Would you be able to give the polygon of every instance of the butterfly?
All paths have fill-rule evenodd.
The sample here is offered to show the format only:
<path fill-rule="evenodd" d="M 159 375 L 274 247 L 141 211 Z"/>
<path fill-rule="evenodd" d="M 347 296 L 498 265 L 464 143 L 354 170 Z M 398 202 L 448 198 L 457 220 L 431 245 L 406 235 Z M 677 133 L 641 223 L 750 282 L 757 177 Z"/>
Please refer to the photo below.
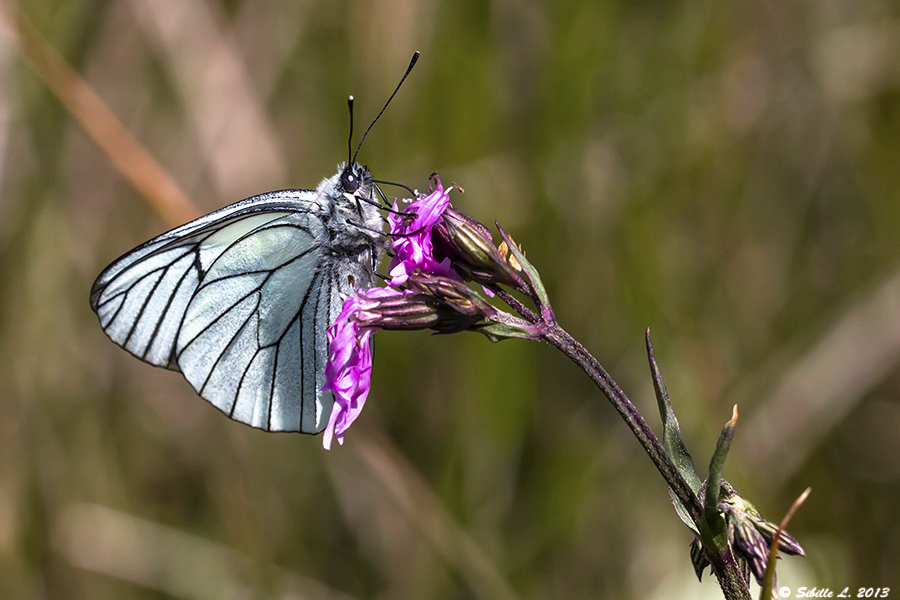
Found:
<path fill-rule="evenodd" d="M 182 225 L 143 244 L 112 262 L 98 277 L 91 290 L 90 303 L 109 339 L 146 363 L 181 372 L 197 393 L 232 419 L 267 431 L 321 432 L 328 423 L 334 401 L 331 391 L 323 391 L 328 350 L 326 330 L 339 314 L 345 297 L 375 284 L 375 269 L 384 247 L 383 219 L 373 195 L 377 185 L 368 169 L 355 161 L 355 153 L 332 177 L 323 179 L 315 190 L 285 190 L 253 196 Z M 402 80 L 401 85 L 419 57 L 416 52 Z M 393 93 L 370 127 L 375 124 L 393 97 Z"/>

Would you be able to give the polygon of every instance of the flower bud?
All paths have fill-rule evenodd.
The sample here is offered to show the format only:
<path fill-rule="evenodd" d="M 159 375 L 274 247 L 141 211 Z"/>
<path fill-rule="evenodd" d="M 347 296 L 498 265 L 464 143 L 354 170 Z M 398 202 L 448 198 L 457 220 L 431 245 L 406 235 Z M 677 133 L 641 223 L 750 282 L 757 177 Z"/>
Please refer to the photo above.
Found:
<path fill-rule="evenodd" d="M 769 550 L 777 530 L 777 525 L 766 521 L 753 504 L 736 492 L 730 485 L 723 481 L 721 501 L 718 506 L 724 511 L 728 529 L 729 542 L 736 556 L 747 563 L 757 582 L 761 585 L 764 578 L 768 559 Z M 805 553 L 795 538 L 782 531 L 779 537 L 778 549 L 788 554 L 805 556 Z"/>
<path fill-rule="evenodd" d="M 455 312 L 468 317 L 474 317 L 480 320 L 487 320 L 494 316 L 498 311 L 479 294 L 471 289 L 464 283 L 455 279 L 424 273 L 417 273 L 409 278 L 408 285 L 411 289 L 420 291 L 428 294 L 435 298 L 441 305 Z"/>
<path fill-rule="evenodd" d="M 472 329 L 495 313 L 496 309 L 460 281 L 427 273 L 416 273 L 409 276 L 407 283 L 409 290 L 401 291 L 394 290 L 392 294 L 382 294 L 376 298 L 367 298 L 354 317 L 360 326 L 394 330 L 432 329 L 441 333 L 452 333 Z"/>
<path fill-rule="evenodd" d="M 482 224 L 460 211 L 450 207 L 443 213 L 443 219 L 434 227 L 433 236 L 435 255 L 450 257 L 453 268 L 464 277 L 485 285 L 499 283 L 519 289 L 524 288 L 524 281 L 517 271 L 504 257 L 495 245 L 490 231 Z"/>

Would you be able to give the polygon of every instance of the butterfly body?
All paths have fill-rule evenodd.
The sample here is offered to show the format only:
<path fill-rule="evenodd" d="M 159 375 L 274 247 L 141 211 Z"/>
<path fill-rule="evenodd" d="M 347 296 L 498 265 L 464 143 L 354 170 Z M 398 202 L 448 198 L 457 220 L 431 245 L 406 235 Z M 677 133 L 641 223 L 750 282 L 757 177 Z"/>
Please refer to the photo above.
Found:
<path fill-rule="evenodd" d="M 117 259 L 100 274 L 91 291 L 91 305 L 111 340 L 145 362 L 181 372 L 197 393 L 235 420 L 264 430 L 318 433 L 327 425 L 334 399 L 330 392 L 322 392 L 327 351 L 326 328 L 336 319 L 346 295 L 371 286 L 383 243 L 382 218 L 372 201 L 373 181 L 367 169 L 355 162 L 322 181 L 316 190 L 287 190 L 250 197 L 160 235 Z"/>

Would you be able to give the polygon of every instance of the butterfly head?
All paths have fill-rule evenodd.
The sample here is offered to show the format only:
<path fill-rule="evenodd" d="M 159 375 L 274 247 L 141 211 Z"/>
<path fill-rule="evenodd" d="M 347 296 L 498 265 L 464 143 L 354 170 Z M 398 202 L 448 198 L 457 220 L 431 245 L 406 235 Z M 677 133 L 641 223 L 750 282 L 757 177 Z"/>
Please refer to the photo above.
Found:
<path fill-rule="evenodd" d="M 383 226 L 383 219 L 378 208 L 378 203 L 373 199 L 375 184 L 368 168 L 356 162 L 339 164 L 338 171 L 332 178 L 324 180 L 320 186 L 319 190 L 323 197 L 330 199 L 329 203 L 331 216 L 327 226 L 333 229 L 335 237 L 343 244 L 348 244 L 347 238 L 358 238 L 361 243 L 370 244 L 372 238 L 379 234 Z"/>
<path fill-rule="evenodd" d="M 340 194 L 349 199 L 357 198 L 366 199 L 371 197 L 373 189 L 373 180 L 371 175 L 366 167 L 356 162 L 352 162 L 339 165 L 339 176 L 336 183 Z"/>
<path fill-rule="evenodd" d="M 346 193 L 355 194 L 361 184 L 360 178 L 353 172 L 352 166 L 344 169 L 340 178 L 340 188 Z"/>

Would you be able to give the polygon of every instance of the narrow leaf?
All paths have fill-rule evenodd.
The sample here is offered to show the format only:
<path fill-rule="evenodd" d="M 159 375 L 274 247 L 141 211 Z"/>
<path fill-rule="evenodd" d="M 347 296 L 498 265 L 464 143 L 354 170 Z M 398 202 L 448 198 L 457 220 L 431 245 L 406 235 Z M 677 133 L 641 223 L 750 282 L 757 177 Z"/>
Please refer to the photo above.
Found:
<path fill-rule="evenodd" d="M 491 322 L 486 324 L 473 327 L 472 330 L 483 334 L 495 343 L 505 339 L 517 338 L 534 340 L 538 338 L 533 328 L 527 328 L 505 323 Z"/>
<path fill-rule="evenodd" d="M 683 441 L 679 424 L 671 405 L 665 383 L 660 370 L 656 361 L 650 338 L 650 326 L 646 331 L 646 343 L 649 361 L 661 418 L 663 425 L 663 444 L 667 453 L 681 475 L 695 493 L 699 496 L 702 484 L 697 474 L 693 460 Z M 680 518 L 695 534 L 700 535 L 696 525 L 691 518 L 687 509 L 670 489 L 670 496 L 676 511 Z"/>
<path fill-rule="evenodd" d="M 709 474 L 706 483 L 703 512 L 701 523 L 702 540 L 705 546 L 716 548 L 720 551 L 724 551 L 727 547 L 726 523 L 724 517 L 718 512 L 718 507 L 721 484 L 721 476 L 733 436 L 738 416 L 737 405 L 734 405 L 732 418 L 725 425 L 718 440 L 716 448 L 710 463 Z"/>
<path fill-rule="evenodd" d="M 518 249 L 515 243 L 502 228 L 499 223 L 495 223 L 501 236 L 506 243 L 509 250 L 512 255 L 522 268 L 525 273 L 538 300 L 542 314 L 546 308 L 550 306 L 549 298 L 544 287 L 539 274 L 535 267 L 526 259 L 524 253 Z"/>

